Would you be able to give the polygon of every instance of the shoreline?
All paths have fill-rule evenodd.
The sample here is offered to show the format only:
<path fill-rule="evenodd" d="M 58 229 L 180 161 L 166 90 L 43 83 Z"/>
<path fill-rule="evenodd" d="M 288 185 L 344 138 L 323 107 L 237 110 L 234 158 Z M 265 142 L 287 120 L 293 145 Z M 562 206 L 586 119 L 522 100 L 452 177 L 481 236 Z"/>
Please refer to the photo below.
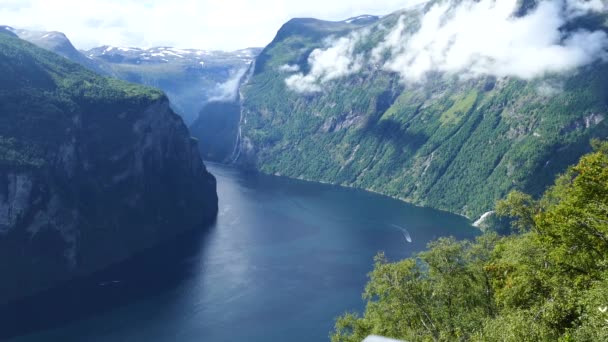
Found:
<path fill-rule="evenodd" d="M 340 184 L 319 180 L 314 180 L 301 177 L 292 177 L 279 174 L 266 173 L 258 169 L 244 168 L 241 167 L 237 164 L 230 164 L 205 160 L 203 161 L 207 165 L 216 165 L 226 167 L 231 167 L 241 171 L 253 172 L 267 176 L 277 177 L 313 183 L 335 186 L 347 189 L 360 190 L 400 201 L 407 204 L 420 208 L 430 209 L 459 216 L 467 219 L 472 227 L 476 219 L 472 219 L 460 213 L 453 212 L 448 210 L 425 205 L 420 205 L 400 197 L 393 196 L 370 189 L 359 187 Z"/>

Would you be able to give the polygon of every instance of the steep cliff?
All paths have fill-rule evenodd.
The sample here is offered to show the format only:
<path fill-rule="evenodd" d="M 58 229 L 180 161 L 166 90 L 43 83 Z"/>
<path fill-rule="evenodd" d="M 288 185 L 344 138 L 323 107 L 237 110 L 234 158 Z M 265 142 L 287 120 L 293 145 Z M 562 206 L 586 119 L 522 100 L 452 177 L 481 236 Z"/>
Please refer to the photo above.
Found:
<path fill-rule="evenodd" d="M 182 119 L 171 110 L 167 98 L 160 91 L 98 76 L 83 67 L 8 34 L 0 32 L 0 260 L 0 303 L 30 294 L 76 276 L 92 272 L 189 229 L 202 228 L 213 221 L 217 212 L 217 199 L 214 177 L 206 171 L 197 147 Z"/>
<path fill-rule="evenodd" d="M 589 150 L 589 138 L 608 136 L 608 97 L 605 90 L 608 85 L 607 45 L 608 17 L 605 4 L 572 0 L 522 1 L 474 1 L 439 0 L 379 18 L 366 16 L 338 22 L 330 22 L 311 19 L 295 19 L 285 24 L 256 60 L 254 76 L 242 88 L 242 139 L 239 163 L 268 173 L 368 189 L 419 204 L 463 214 L 473 219 L 490 210 L 495 202 L 513 188 L 539 195 L 555 176 Z"/>
<path fill-rule="evenodd" d="M 239 101 L 208 102 L 201 111 L 198 118 L 194 121 L 190 127 L 191 134 L 199 140 L 199 147 L 202 155 L 205 160 L 224 163 L 230 163 L 238 154 L 240 107 Z"/>

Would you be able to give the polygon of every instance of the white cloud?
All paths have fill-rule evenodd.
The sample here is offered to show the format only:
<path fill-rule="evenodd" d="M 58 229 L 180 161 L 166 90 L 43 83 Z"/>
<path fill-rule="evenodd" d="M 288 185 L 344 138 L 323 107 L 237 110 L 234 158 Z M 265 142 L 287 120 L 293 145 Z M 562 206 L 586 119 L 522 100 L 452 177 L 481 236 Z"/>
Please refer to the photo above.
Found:
<path fill-rule="evenodd" d="M 530 79 L 549 73 L 557 73 L 570 70 L 608 57 L 608 36 L 602 31 L 593 32 L 581 30 L 565 34 L 560 28 L 571 20 L 590 11 L 608 11 L 608 5 L 600 0 L 541 0 L 535 9 L 520 17 L 514 16 L 518 0 L 466 0 L 461 2 L 447 1 L 434 5 L 426 12 L 419 14 L 419 27 L 413 32 L 406 27 L 412 23 L 403 18 L 386 35 L 385 39 L 367 55 L 366 62 L 373 66 L 400 74 L 406 82 L 421 82 L 429 72 L 440 72 L 472 77 L 483 75 L 508 76 Z M 311 73 L 297 76 L 301 83 L 316 86 L 313 91 L 319 91 L 325 80 L 313 71 L 318 68 L 329 69 L 333 67 L 326 63 L 316 66 L 317 60 L 310 57 Z M 342 57 L 357 65 L 361 64 L 361 57 L 346 52 Z M 350 45 L 339 39 L 335 44 L 321 51 L 329 51 L 341 45 Z M 288 82 L 293 90 L 303 92 L 309 88 L 299 88 Z M 348 63 L 342 60 L 336 68 Z M 316 49 L 312 54 L 319 53 Z"/>
<path fill-rule="evenodd" d="M 279 67 L 279 71 L 290 73 L 296 72 L 300 71 L 300 67 L 297 65 L 292 65 L 286 64 Z"/>
<path fill-rule="evenodd" d="M 564 84 L 560 82 L 546 80 L 538 84 L 536 88 L 538 94 L 544 97 L 551 97 L 558 94 L 562 92 L 564 87 Z"/>
<path fill-rule="evenodd" d="M 147 47 L 168 45 L 183 48 L 234 50 L 246 47 L 263 47 L 271 41 L 282 24 L 294 17 L 312 17 L 328 20 L 341 20 L 362 14 L 386 14 L 421 0 L 338 0 L 334 1 L 318 0 L 299 1 L 287 0 L 227 0 L 223 1 L 201 0 L 55 0 L 0 0 L 0 24 L 29 29 L 59 31 L 64 32 L 78 48 L 85 49 L 103 45 Z"/>
<path fill-rule="evenodd" d="M 586 13 L 590 11 L 600 12 L 608 10 L 608 3 L 602 0 L 566 0 L 566 10 L 570 18 L 575 17 Z"/>
<path fill-rule="evenodd" d="M 526 79 L 530 79 L 549 72 L 560 72 L 587 64 L 600 57 L 605 56 L 608 38 L 604 32 L 579 31 L 565 36 L 559 29 L 566 23 L 567 15 L 563 12 L 562 1 L 542 1 L 535 10 L 525 16 L 517 18 L 513 17 L 518 0 L 482 0 L 478 2 L 466 1 L 455 8 L 449 3 L 433 6 L 422 19 L 420 29 L 412 36 L 397 28 L 397 32 L 401 32 L 398 39 L 385 42 L 385 47 L 390 49 L 392 56 L 385 64 L 386 69 L 400 73 L 405 79 L 419 81 L 429 72 L 465 73 L 471 76 L 487 75 L 504 76 L 514 76 Z"/>
<path fill-rule="evenodd" d="M 328 82 L 360 71 L 364 63 L 364 59 L 363 55 L 355 55 L 356 44 L 367 35 L 367 31 L 357 31 L 348 36 L 326 42 L 329 47 L 312 51 L 308 58 L 308 63 L 311 67 L 309 74 L 299 73 L 288 77 L 285 81 L 288 87 L 298 92 L 307 93 L 317 92 L 321 90 L 321 85 Z"/>

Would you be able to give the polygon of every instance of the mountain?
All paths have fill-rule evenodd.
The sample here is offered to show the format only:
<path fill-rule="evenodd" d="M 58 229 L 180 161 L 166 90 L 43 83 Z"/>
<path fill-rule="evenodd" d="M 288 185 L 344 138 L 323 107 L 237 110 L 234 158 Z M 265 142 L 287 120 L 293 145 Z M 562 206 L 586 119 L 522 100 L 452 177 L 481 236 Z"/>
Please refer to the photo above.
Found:
<path fill-rule="evenodd" d="M 30 42 L 40 47 L 53 52 L 82 65 L 91 70 L 103 75 L 109 75 L 111 74 L 110 70 L 101 63 L 97 62 L 92 59 L 88 58 L 74 47 L 68 38 L 63 33 L 53 31 L 49 32 L 43 31 L 32 31 L 20 29 L 16 29 L 5 26 L 5 30 L 9 30 L 22 39 Z"/>
<path fill-rule="evenodd" d="M 167 97 L 160 91 L 110 78 L 101 77 L 79 65 L 18 38 L 14 33 L 0 29 L 0 151 L 0 259 L 12 261 L 0 263 L 0 303 L 29 295 L 74 277 L 88 274 L 121 260 L 189 229 L 200 229 L 214 220 L 217 210 L 215 179 L 205 168 L 196 145 L 182 119 L 170 109 Z"/>
<path fill-rule="evenodd" d="M 56 53 L 102 75 L 111 76 L 131 82 L 159 88 L 166 93 L 174 110 L 181 115 L 188 125 L 198 117 L 200 111 L 208 101 L 228 99 L 238 90 L 238 83 L 234 81 L 241 78 L 261 49 L 251 48 L 230 52 L 189 49 L 179 49 L 168 47 L 156 47 L 148 49 L 104 46 L 82 51 L 77 50 L 62 32 L 32 31 L 5 27 L 20 37 L 40 47 Z"/>
<path fill-rule="evenodd" d="M 231 98 L 238 88 L 238 82 L 261 49 L 252 48 L 230 52 L 184 49 L 179 49 L 168 47 L 158 47 L 147 49 L 104 46 L 84 52 L 87 57 L 105 64 L 117 78 L 159 88 L 166 92 L 176 112 L 181 115 L 188 125 L 194 121 L 205 104 L 210 101 Z"/>
<path fill-rule="evenodd" d="M 294 19 L 285 24 L 256 60 L 253 75 L 241 90 L 241 123 L 240 164 L 267 173 L 366 189 L 399 198 L 415 204 L 446 210 L 475 218 L 492 209 L 493 203 L 515 188 L 538 196 L 555 177 L 589 150 L 590 137 L 608 137 L 608 66 L 606 60 L 608 16 L 601 2 L 593 4 L 572 0 L 568 1 L 520 1 L 516 11 L 505 6 L 516 2 L 435 1 L 378 18 L 332 22 L 310 19 Z"/>
<path fill-rule="evenodd" d="M 13 37 L 17 37 L 17 36 L 14 31 L 16 30 L 12 28 L 13 27 L 2 25 L 0 25 L 0 34 L 3 34 L 8 35 Z"/>

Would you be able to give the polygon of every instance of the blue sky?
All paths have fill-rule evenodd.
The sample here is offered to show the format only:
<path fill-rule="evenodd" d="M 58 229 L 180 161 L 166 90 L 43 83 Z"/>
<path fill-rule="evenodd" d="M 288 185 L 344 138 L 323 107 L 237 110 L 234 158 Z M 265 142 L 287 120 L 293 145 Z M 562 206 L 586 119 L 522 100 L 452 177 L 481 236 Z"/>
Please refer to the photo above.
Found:
<path fill-rule="evenodd" d="M 248 47 L 263 46 L 270 42 L 282 24 L 293 17 L 312 17 L 329 20 L 341 20 L 362 14 L 386 14 L 423 1 L 419 0 L 241 0 L 56 0 L 0 0 L 0 24 L 21 28 L 64 32 L 78 48 L 85 49 L 102 45 L 129 46 L 133 47 L 170 46 L 185 48 L 232 50 Z"/>

